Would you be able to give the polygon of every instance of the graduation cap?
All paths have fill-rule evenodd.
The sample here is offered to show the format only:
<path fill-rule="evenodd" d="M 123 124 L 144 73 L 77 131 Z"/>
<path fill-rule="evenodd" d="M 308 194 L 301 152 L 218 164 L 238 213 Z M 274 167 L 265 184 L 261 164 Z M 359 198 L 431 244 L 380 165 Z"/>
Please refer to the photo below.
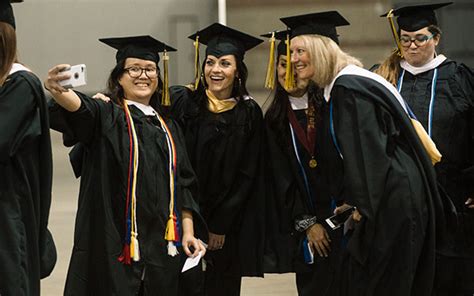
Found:
<path fill-rule="evenodd" d="M 264 41 L 263 40 L 226 26 L 219 23 L 215 23 L 187 37 L 195 41 L 194 45 L 195 47 L 195 77 L 196 81 L 195 86 L 197 87 L 199 80 L 199 43 L 207 45 L 206 51 L 206 55 L 212 55 L 218 57 L 218 58 L 225 55 L 234 55 L 238 61 L 243 61 L 245 52 L 253 48 Z"/>
<path fill-rule="evenodd" d="M 153 61 L 157 63 L 160 61 L 159 52 L 171 51 L 175 51 L 177 50 L 156 39 L 148 35 L 142 36 L 119 37 L 111 38 L 100 38 L 99 41 L 100 41 L 116 49 L 117 49 L 116 58 L 117 63 L 125 59 L 130 57 Z"/>
<path fill-rule="evenodd" d="M 270 50 L 266 76 L 265 81 L 265 88 L 270 89 L 274 89 L 275 83 L 275 65 L 278 61 L 278 57 L 281 55 L 287 55 L 287 47 L 286 43 L 287 43 L 286 39 L 288 39 L 291 32 L 290 30 L 283 30 L 279 31 L 276 31 L 260 35 L 260 36 L 270 38 Z M 275 44 L 276 40 L 281 40 L 276 48 L 276 57 L 275 54 Z"/>
<path fill-rule="evenodd" d="M 400 29 L 410 32 L 416 31 L 429 26 L 438 24 L 435 12 L 435 10 L 449 5 L 454 2 L 442 2 L 444 3 L 417 4 L 409 5 L 400 7 L 392 10 L 380 16 L 382 17 L 397 16 L 397 22 Z"/>
<path fill-rule="evenodd" d="M 327 11 L 325 12 L 321 12 L 302 15 L 280 18 L 281 21 L 286 24 L 291 31 L 291 38 L 301 35 L 314 34 L 325 36 L 330 38 L 334 41 L 339 44 L 338 35 L 335 27 L 350 25 L 350 24 L 339 12 L 335 11 Z"/>
<path fill-rule="evenodd" d="M 0 0 L 0 22 L 4 22 L 9 24 L 14 28 L 16 28 L 14 15 L 11 3 L 16 3 L 23 2 L 23 0 Z"/>
<path fill-rule="evenodd" d="M 166 52 L 172 51 L 176 51 L 176 49 L 167 45 L 164 43 L 148 35 L 142 36 L 117 37 L 113 38 L 101 38 L 100 41 L 116 49 L 117 49 L 116 58 L 117 63 L 126 59 L 127 58 L 136 58 L 153 61 L 157 64 L 160 61 L 159 52 L 163 52 L 163 78 L 163 82 L 162 105 L 166 106 L 170 105 L 169 93 L 168 89 L 169 85 L 168 74 L 168 65 L 169 57 Z"/>

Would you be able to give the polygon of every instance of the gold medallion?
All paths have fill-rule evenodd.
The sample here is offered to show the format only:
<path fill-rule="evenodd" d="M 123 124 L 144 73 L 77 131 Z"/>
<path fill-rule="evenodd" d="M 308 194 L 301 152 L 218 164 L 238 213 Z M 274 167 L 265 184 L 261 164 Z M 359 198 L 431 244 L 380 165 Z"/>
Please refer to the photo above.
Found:
<path fill-rule="evenodd" d="M 317 164 L 317 162 L 313 157 L 309 162 L 309 167 L 312 168 L 316 168 Z"/>

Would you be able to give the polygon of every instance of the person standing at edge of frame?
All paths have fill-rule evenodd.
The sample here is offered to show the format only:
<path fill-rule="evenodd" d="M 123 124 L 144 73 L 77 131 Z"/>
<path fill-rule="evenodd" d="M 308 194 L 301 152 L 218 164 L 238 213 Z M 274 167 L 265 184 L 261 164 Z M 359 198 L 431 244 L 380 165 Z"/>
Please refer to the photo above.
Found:
<path fill-rule="evenodd" d="M 16 25 L 10 0 L 0 0 L 0 156 L 0 296 L 40 296 L 40 280 L 50 275 L 56 263 L 56 249 L 51 234 L 47 228 L 51 201 L 52 171 L 52 157 L 48 115 L 45 96 L 39 79 L 27 68 L 18 62 L 17 51 Z"/>
<path fill-rule="evenodd" d="M 388 17 L 398 48 L 374 71 L 388 80 L 397 88 L 425 129 L 436 144 L 443 156 L 440 163 L 435 166 L 438 182 L 454 203 L 458 214 L 458 227 L 448 250 L 443 251 L 439 250 L 437 256 L 436 295 L 474 295 L 474 71 L 466 65 L 456 62 L 437 52 L 436 48 L 441 41 L 442 33 L 439 27 L 435 11 L 453 3 L 445 3 L 420 4 L 398 7 L 381 17 Z M 398 31 L 393 23 L 393 17 L 397 17 Z"/>

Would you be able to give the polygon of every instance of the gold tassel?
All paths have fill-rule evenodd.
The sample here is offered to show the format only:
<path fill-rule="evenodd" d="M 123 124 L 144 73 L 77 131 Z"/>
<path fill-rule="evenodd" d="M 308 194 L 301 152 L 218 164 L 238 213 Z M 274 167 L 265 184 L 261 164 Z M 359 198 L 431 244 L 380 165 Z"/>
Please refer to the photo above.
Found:
<path fill-rule="evenodd" d="M 200 78 L 200 74 L 199 55 L 200 53 L 199 48 L 199 36 L 196 36 L 196 40 L 194 41 L 195 53 L 195 58 L 194 62 L 195 70 L 195 80 L 194 89 L 197 89 L 199 84 Z"/>
<path fill-rule="evenodd" d="M 290 38 L 289 33 L 285 42 L 286 44 L 286 53 L 287 61 L 286 68 L 285 85 L 285 89 L 287 92 L 291 91 L 294 87 L 295 83 L 294 78 L 293 67 L 291 63 L 290 43 Z"/>
<path fill-rule="evenodd" d="M 138 234 L 134 232 L 132 232 L 131 243 L 131 248 L 130 255 L 133 260 L 133 261 L 137 262 L 140 261 L 139 243 L 137 238 Z"/>
<path fill-rule="evenodd" d="M 165 239 L 168 241 L 173 241 L 176 239 L 175 228 L 175 223 L 176 219 L 174 215 L 170 215 L 168 219 L 165 234 Z"/>
<path fill-rule="evenodd" d="M 399 56 L 402 58 L 403 58 L 402 49 L 399 37 L 393 20 L 393 9 L 392 9 L 388 12 L 387 16 L 394 39 L 397 47 L 396 51 L 398 56 Z"/>
<path fill-rule="evenodd" d="M 161 104 L 164 106 L 169 106 L 171 105 L 169 91 L 169 80 L 168 75 L 169 77 L 168 69 L 169 57 L 166 50 L 165 50 L 163 54 L 163 69 L 164 67 L 163 74 L 164 78 L 163 79 L 163 88 L 162 99 Z"/>
<path fill-rule="evenodd" d="M 411 119 L 412 124 L 422 144 L 430 158 L 433 165 L 441 161 L 442 157 L 442 156 L 433 140 L 430 138 L 428 134 L 423 127 L 420 122 L 414 119 Z"/>
<path fill-rule="evenodd" d="M 270 51 L 268 63 L 266 76 L 265 83 L 265 88 L 270 89 L 274 89 L 275 75 L 275 32 L 273 32 L 270 41 Z"/>

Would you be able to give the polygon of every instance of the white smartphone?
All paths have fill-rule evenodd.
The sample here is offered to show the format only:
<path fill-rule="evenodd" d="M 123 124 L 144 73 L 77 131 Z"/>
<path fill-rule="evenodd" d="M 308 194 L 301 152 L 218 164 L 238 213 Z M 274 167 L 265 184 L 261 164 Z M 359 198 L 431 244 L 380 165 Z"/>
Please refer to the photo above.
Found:
<path fill-rule="evenodd" d="M 63 74 L 69 74 L 71 78 L 64 80 L 60 81 L 59 84 L 65 88 L 72 88 L 80 86 L 86 85 L 86 65 L 84 64 L 79 64 L 77 65 L 71 66 L 70 68 L 65 70 L 60 73 Z"/>
<path fill-rule="evenodd" d="M 342 212 L 337 214 L 330 217 L 325 220 L 327 224 L 331 227 L 332 230 L 338 229 L 340 226 L 344 224 L 346 220 L 350 217 L 355 209 L 355 207 L 349 207 Z"/>

